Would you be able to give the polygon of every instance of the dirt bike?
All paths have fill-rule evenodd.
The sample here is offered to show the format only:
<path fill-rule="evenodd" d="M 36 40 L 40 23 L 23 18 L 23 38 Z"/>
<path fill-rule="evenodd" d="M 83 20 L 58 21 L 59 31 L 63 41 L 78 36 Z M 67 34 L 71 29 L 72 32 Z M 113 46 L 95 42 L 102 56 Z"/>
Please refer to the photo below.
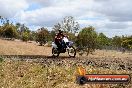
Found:
<path fill-rule="evenodd" d="M 63 53 L 68 52 L 68 55 L 71 57 L 75 57 L 76 55 L 76 50 L 73 45 L 73 42 L 68 40 L 67 36 L 66 38 L 65 36 L 62 40 L 62 44 L 61 42 L 62 48 L 60 49 L 59 50 L 57 46 L 54 41 L 53 43 L 52 41 L 52 54 L 54 57 L 58 57 L 60 53 Z"/>

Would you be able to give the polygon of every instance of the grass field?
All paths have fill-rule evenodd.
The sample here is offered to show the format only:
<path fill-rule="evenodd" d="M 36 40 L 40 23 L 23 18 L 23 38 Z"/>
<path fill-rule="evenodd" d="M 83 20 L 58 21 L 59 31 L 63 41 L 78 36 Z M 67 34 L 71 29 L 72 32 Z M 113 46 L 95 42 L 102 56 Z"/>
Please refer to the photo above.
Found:
<path fill-rule="evenodd" d="M 93 73 L 94 74 L 130 74 L 132 78 L 132 57 L 130 53 L 123 53 L 115 51 L 95 50 L 97 51 L 92 54 L 94 55 L 84 56 L 78 56 L 77 54 L 77 58 L 59 57 L 61 58 L 49 58 L 51 59 L 45 58 L 37 58 L 33 59 L 27 58 L 23 59 L 19 58 L 6 58 L 0 57 L 0 88 L 132 88 L 132 83 L 128 84 L 88 84 L 81 86 L 77 84 L 76 83 L 76 76 L 78 75 L 77 68 L 81 65 L 86 68 L 87 73 L 89 74 Z M 38 44 L 34 43 L 27 43 L 19 41 L 14 41 L 0 40 L 0 55 L 43 55 L 50 56 L 51 54 L 51 47 L 42 46 L 38 46 Z"/>
<path fill-rule="evenodd" d="M 28 42 L 17 41 L 13 41 L 1 40 L 0 38 L 0 55 L 51 55 L 51 48 L 50 47 L 46 47 L 38 46 L 40 45 L 35 42 L 30 43 Z"/>
<path fill-rule="evenodd" d="M 104 84 L 88 84 L 81 86 L 77 84 L 76 83 L 76 75 L 78 74 L 77 72 L 77 68 L 80 63 L 76 62 L 77 61 L 63 60 L 59 61 L 55 60 L 56 61 L 47 60 L 46 63 L 38 63 L 32 60 L 33 61 L 27 60 L 23 61 L 17 60 L 11 60 L 7 58 L 5 58 L 7 59 L 0 63 L 0 87 L 3 88 L 74 88 L 113 88 L 131 88 L 132 86 L 131 84 L 127 85 L 123 84 L 124 85 L 116 84 L 110 84 L 112 85 Z M 131 74 L 132 76 L 132 72 L 131 71 L 123 70 L 115 70 L 100 68 L 96 68 L 92 66 L 88 65 L 87 66 L 83 66 L 85 67 L 88 74 L 126 74 Z"/>

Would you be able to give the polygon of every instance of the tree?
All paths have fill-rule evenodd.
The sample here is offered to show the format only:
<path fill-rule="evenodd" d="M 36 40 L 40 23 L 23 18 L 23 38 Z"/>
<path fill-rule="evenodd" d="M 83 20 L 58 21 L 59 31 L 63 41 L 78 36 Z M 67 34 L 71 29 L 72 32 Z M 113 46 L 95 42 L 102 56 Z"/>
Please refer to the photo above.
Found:
<path fill-rule="evenodd" d="M 25 31 L 25 32 L 22 33 L 22 40 L 26 42 L 29 40 L 29 36 L 30 34 L 29 33 Z"/>
<path fill-rule="evenodd" d="M 37 37 L 36 41 L 39 42 L 39 43 L 41 46 L 47 42 L 48 40 L 49 42 L 49 35 L 50 37 L 49 32 L 46 28 L 42 27 L 43 28 L 38 29 Z"/>
<path fill-rule="evenodd" d="M 64 32 L 73 33 L 75 34 L 75 32 L 76 34 L 79 29 L 80 28 L 78 22 L 76 22 L 72 16 L 68 16 L 64 18 L 61 22 L 62 23 L 56 23 L 58 24 L 54 25 L 53 29 L 55 32 L 59 30 L 60 29 L 64 31 Z"/>
<path fill-rule="evenodd" d="M 34 41 L 36 41 L 37 33 L 35 31 L 31 31 L 29 36 L 29 40 Z"/>
<path fill-rule="evenodd" d="M 129 50 L 131 50 L 132 48 L 132 36 L 127 36 L 129 37 L 123 37 L 122 40 L 121 46 L 126 49 Z"/>
<path fill-rule="evenodd" d="M 18 39 L 24 40 L 23 39 L 25 40 L 26 36 L 25 38 L 25 33 L 27 37 L 28 34 L 28 39 L 26 39 L 26 41 L 30 40 L 32 36 L 31 37 L 32 33 L 27 26 L 24 25 L 26 24 L 16 23 L 16 25 L 15 25 L 17 29 L 18 35 L 19 33 Z"/>
<path fill-rule="evenodd" d="M 112 38 L 112 45 L 118 48 L 120 48 L 121 47 L 122 39 L 121 37 L 117 36 L 116 36 Z"/>
<path fill-rule="evenodd" d="M 54 30 L 53 29 L 50 33 L 51 39 L 53 41 L 56 34 Z"/>
<path fill-rule="evenodd" d="M 61 26 L 63 26 L 59 23 L 58 23 L 54 25 L 53 30 L 55 32 L 56 32 L 61 29 Z"/>
<path fill-rule="evenodd" d="M 95 28 L 91 26 L 89 27 L 83 28 L 79 33 L 78 38 L 77 36 L 77 41 L 76 42 L 78 47 L 83 47 L 83 51 L 84 49 L 87 53 L 87 56 L 91 51 L 92 53 L 95 49 L 97 45 L 97 33 L 93 30 L 95 30 Z"/>
<path fill-rule="evenodd" d="M 21 23 L 16 23 L 16 27 L 18 30 L 21 26 Z"/>
<path fill-rule="evenodd" d="M 0 29 L 0 37 L 10 38 L 13 39 L 11 38 L 16 38 L 18 33 L 17 34 L 17 30 L 16 27 L 12 24 L 14 23 L 11 23 L 8 19 L 1 16 L 0 15 L 0 20 L 1 24 Z"/>
<path fill-rule="evenodd" d="M 61 27 L 64 32 L 73 33 L 75 34 L 75 32 L 76 34 L 79 29 L 80 28 L 78 22 L 76 22 L 72 16 L 68 16 L 64 18 L 61 24 Z"/>
<path fill-rule="evenodd" d="M 0 37 L 2 37 L 2 26 L 0 26 Z"/>
<path fill-rule="evenodd" d="M 75 42 L 77 37 L 76 37 L 74 33 L 69 33 L 65 34 L 67 35 L 69 40 L 71 40 Z"/>
<path fill-rule="evenodd" d="M 17 31 L 16 27 L 12 24 L 5 24 L 3 27 L 1 35 L 3 36 L 1 37 L 12 38 L 10 39 L 15 38 L 16 38 L 18 34 Z"/>
<path fill-rule="evenodd" d="M 3 26 L 5 24 L 10 22 L 9 21 L 8 19 L 1 16 L 0 17 L 0 21 Z"/>
<path fill-rule="evenodd" d="M 98 44 L 98 48 L 101 49 L 107 46 L 111 45 L 111 42 L 109 38 L 107 37 L 105 37 L 107 36 L 102 33 L 99 33 L 98 37 L 97 38 Z"/>

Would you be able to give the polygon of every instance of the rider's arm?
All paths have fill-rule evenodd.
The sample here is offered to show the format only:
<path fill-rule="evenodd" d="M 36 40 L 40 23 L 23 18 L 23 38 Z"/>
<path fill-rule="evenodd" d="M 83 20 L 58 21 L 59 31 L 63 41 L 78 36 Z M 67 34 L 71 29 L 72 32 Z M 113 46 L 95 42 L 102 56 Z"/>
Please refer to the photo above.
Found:
<path fill-rule="evenodd" d="M 64 36 L 64 37 L 69 38 L 69 36 L 65 35 Z"/>

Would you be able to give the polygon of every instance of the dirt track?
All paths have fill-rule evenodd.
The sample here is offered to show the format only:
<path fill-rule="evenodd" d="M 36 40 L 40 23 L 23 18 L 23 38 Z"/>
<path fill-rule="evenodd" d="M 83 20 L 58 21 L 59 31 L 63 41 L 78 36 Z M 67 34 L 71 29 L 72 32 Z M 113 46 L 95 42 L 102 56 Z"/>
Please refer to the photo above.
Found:
<path fill-rule="evenodd" d="M 15 60 L 19 60 L 32 61 L 39 63 L 43 63 L 47 64 L 54 63 L 54 61 L 59 63 L 61 64 L 65 64 L 63 63 L 64 61 L 69 63 L 72 62 L 70 63 L 74 62 L 75 65 L 81 65 L 79 64 L 87 66 L 90 65 L 94 67 L 99 67 L 108 69 L 119 70 L 126 70 L 131 71 L 132 69 L 132 59 L 130 58 L 116 58 L 106 57 L 102 58 L 86 57 L 81 57 L 71 58 L 67 56 L 61 56 L 57 58 L 52 57 L 52 56 L 36 55 L 1 55 L 0 57 L 2 57 L 6 59 L 7 57 L 8 59 L 11 58 Z"/>

